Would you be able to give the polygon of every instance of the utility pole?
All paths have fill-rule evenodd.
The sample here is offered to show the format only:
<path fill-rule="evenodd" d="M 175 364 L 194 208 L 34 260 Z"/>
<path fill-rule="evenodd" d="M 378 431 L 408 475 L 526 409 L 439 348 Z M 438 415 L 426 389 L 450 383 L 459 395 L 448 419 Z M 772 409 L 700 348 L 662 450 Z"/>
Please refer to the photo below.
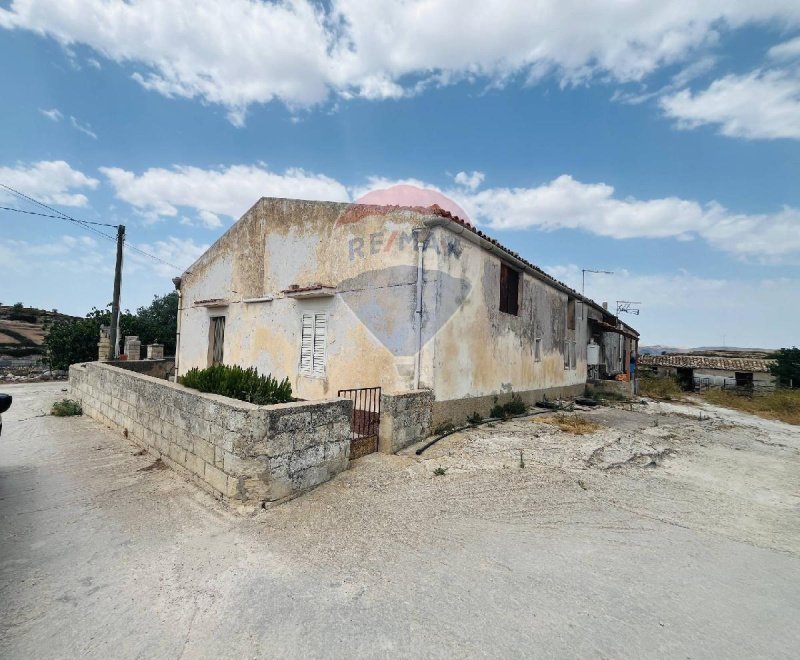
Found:
<path fill-rule="evenodd" d="M 602 270 L 588 269 L 582 269 L 582 287 L 581 294 L 585 296 L 585 273 L 611 274 L 615 273 L 611 271 Z"/>
<path fill-rule="evenodd" d="M 118 343 L 119 339 L 118 334 L 118 330 L 120 310 L 120 296 L 122 271 L 123 249 L 125 234 L 125 226 L 119 225 L 117 228 L 117 241 L 116 258 L 112 307 L 112 315 L 110 332 L 111 354 L 110 358 L 115 359 L 119 356 Z"/>

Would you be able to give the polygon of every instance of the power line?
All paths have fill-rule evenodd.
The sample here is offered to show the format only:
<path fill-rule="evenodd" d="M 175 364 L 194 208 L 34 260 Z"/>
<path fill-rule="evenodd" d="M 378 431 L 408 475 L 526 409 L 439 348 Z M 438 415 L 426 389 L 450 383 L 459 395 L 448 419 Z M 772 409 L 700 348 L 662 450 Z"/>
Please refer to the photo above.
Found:
<path fill-rule="evenodd" d="M 68 221 L 76 224 L 113 242 L 116 242 L 116 238 L 109 235 L 96 229 L 90 225 L 110 227 L 117 228 L 119 225 L 81 220 L 79 220 L 23 193 L 0 182 L 0 187 L 4 188 L 15 195 L 54 213 L 58 215 L 52 215 L 8 207 L 0 206 L 0 209 L 32 215 L 57 219 Z M 131 244 L 126 241 L 125 246 L 130 250 L 134 251 L 154 260 L 176 269 L 180 271 L 180 267 Z"/>
<path fill-rule="evenodd" d="M 95 225 L 116 228 L 118 225 L 76 219 L 61 211 L 47 205 L 42 202 L 31 197 L 5 184 L 0 183 L 0 187 L 2 187 L 16 195 L 33 203 L 44 208 L 60 215 L 60 216 L 73 222 L 88 225 Z"/>
<path fill-rule="evenodd" d="M 0 206 L 0 210 L 12 211 L 20 213 L 45 217 L 59 219 L 65 219 L 63 216 L 59 215 L 46 214 L 32 211 L 28 211 L 16 208 Z"/>

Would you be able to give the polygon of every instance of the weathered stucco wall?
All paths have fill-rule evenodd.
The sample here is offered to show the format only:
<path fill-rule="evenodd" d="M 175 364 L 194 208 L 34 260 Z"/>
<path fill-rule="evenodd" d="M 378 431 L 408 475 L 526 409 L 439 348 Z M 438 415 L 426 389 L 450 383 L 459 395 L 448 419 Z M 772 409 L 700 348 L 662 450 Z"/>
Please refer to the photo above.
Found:
<path fill-rule="evenodd" d="M 438 249 L 425 261 L 435 267 L 431 275 L 435 292 L 436 327 L 433 354 L 433 388 L 437 402 L 467 398 L 482 399 L 511 393 L 559 391 L 584 384 L 586 379 L 586 360 L 587 326 L 585 309 L 576 308 L 573 330 L 568 327 L 568 295 L 526 273 L 521 273 L 518 316 L 499 311 L 501 258 L 444 228 L 437 227 L 432 230 L 431 241 Z M 566 340 L 575 341 L 575 368 L 565 368 L 565 344 Z M 535 358 L 535 341 L 538 337 L 541 341 L 540 360 Z"/>
<path fill-rule="evenodd" d="M 419 215 L 411 211 L 341 204 L 262 199 L 185 274 L 182 284 L 182 309 L 179 369 L 182 374 L 192 367 L 208 367 L 210 322 L 212 316 L 226 316 L 224 363 L 257 367 L 261 372 L 289 378 L 296 396 L 309 400 L 335 396 L 339 389 L 381 386 L 387 393 L 411 389 L 413 385 L 415 345 L 416 242 L 413 233 L 421 224 Z M 324 379 L 299 374 L 301 323 L 303 313 L 327 314 L 327 365 Z M 295 285 L 302 288 L 317 284 L 334 286 L 337 293 L 333 297 L 299 298 L 281 292 Z M 229 302 L 225 307 L 197 307 L 198 300 L 223 299 Z M 247 302 L 247 298 L 273 298 L 269 301 Z"/>
<path fill-rule="evenodd" d="M 226 316 L 224 363 L 256 368 L 279 378 L 288 377 L 297 396 L 310 400 L 334 396 L 339 389 L 380 386 L 387 395 L 414 390 L 419 316 L 422 323 L 418 386 L 434 391 L 436 415 L 445 414 L 445 401 L 461 401 L 449 407 L 456 415 L 488 412 L 494 396 L 509 397 L 513 391 L 530 398 L 579 394 L 586 380 L 589 307 L 562 288 L 524 271 L 520 275 L 519 315 L 500 313 L 500 269 L 510 257 L 489 244 L 490 251 L 467 239 L 469 229 L 411 209 L 269 199 L 262 199 L 185 273 L 182 284 L 183 301 L 179 372 L 209 365 L 210 318 Z M 301 319 L 304 314 L 325 313 L 327 321 L 326 368 L 324 378 L 300 375 Z M 421 316 L 416 313 L 418 237 L 425 241 Z M 318 285 L 330 286 L 336 295 L 303 299 L 289 288 Z M 620 366 L 620 351 L 608 346 L 609 360 Z M 224 302 L 202 306 L 214 298 Z"/>
<path fill-rule="evenodd" d="M 100 363 L 85 363 L 70 366 L 70 395 L 81 402 L 85 414 L 118 430 L 210 493 L 223 500 L 249 506 L 280 501 L 322 483 L 347 467 L 349 459 L 351 401 L 340 399 L 310 403 L 302 402 L 268 406 L 257 406 L 225 397 L 197 392 L 172 383 Z"/>

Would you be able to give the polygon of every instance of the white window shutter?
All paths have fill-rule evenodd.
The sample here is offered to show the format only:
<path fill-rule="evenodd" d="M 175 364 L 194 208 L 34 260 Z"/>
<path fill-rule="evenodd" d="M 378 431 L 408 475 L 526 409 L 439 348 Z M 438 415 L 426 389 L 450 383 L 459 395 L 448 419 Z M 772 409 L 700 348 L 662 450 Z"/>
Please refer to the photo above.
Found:
<path fill-rule="evenodd" d="M 302 314 L 301 344 L 300 367 L 300 373 L 308 375 L 312 374 L 314 347 L 314 316 L 307 314 Z"/>
<path fill-rule="evenodd" d="M 323 313 L 317 313 L 314 318 L 313 355 L 313 365 L 312 372 L 314 376 L 324 376 L 326 365 L 326 354 L 327 332 L 326 315 Z"/>

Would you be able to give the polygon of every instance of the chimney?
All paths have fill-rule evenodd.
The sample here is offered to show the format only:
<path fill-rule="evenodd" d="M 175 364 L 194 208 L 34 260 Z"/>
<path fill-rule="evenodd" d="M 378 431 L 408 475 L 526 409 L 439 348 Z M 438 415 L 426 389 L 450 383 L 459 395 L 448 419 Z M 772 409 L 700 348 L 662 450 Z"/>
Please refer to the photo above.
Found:
<path fill-rule="evenodd" d="M 603 309 L 607 311 L 608 309 L 608 302 L 602 302 L 602 305 Z"/>

